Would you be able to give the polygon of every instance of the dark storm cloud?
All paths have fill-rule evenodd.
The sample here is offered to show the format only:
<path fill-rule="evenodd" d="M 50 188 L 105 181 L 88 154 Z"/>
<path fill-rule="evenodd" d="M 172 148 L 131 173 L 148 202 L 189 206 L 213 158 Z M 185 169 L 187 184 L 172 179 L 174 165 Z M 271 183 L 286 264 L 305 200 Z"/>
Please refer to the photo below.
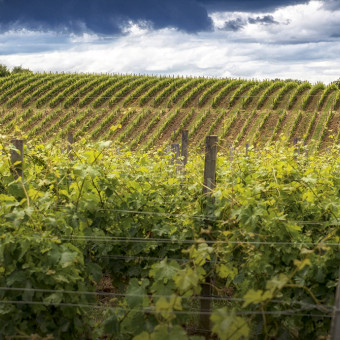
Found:
<path fill-rule="evenodd" d="M 245 19 L 239 18 L 238 18 L 231 20 L 226 21 L 223 26 L 220 30 L 227 31 L 231 31 L 236 32 L 240 30 L 245 27 L 247 23 L 252 24 L 273 25 L 273 24 L 277 25 L 281 23 L 277 22 L 272 15 L 264 15 L 266 16 L 249 17 L 247 21 Z"/>
<path fill-rule="evenodd" d="M 329 10 L 333 11 L 334 10 L 340 10 L 340 1 L 338 0 L 325 0 L 323 1 L 324 3 L 324 7 Z"/>
<path fill-rule="evenodd" d="M 213 11 L 230 11 L 253 12 L 265 12 L 272 11 L 278 8 L 286 6 L 293 5 L 308 3 L 309 0 L 258 0 L 213 0 L 196 0 L 205 6 L 208 10 Z M 325 0 L 328 1 L 339 1 L 337 0 Z"/>
<path fill-rule="evenodd" d="M 279 22 L 275 21 L 273 16 L 271 15 L 266 15 L 262 17 L 257 16 L 256 18 L 248 18 L 248 22 L 251 24 L 258 24 L 256 23 L 268 25 L 275 24 L 279 24 Z"/>
<path fill-rule="evenodd" d="M 188 32 L 197 32 L 211 29 L 212 23 L 204 6 L 198 3 L 194 0 L 115 0 L 57 0 L 2 0 L 0 3 L 0 26 L 3 31 L 12 28 L 25 28 L 37 30 L 42 29 L 60 30 L 71 31 L 77 33 L 88 30 L 94 32 L 104 34 L 112 34 L 120 32 L 123 24 L 130 20 L 137 21 L 147 21 L 155 28 L 175 27 Z"/>
<path fill-rule="evenodd" d="M 238 19 L 226 21 L 221 29 L 222 30 L 227 31 L 231 31 L 235 32 L 240 30 L 241 29 L 245 26 L 245 22 L 240 18 L 236 18 Z"/>
<path fill-rule="evenodd" d="M 308 2 L 303 0 L 263 0 L 259 1 L 249 0 L 120 0 L 0 0 L 0 30 L 5 31 L 11 29 L 26 28 L 32 30 L 47 30 L 80 33 L 87 31 L 103 34 L 111 34 L 120 33 L 124 25 L 130 20 L 137 22 L 145 22 L 155 28 L 173 27 L 188 32 L 208 31 L 212 29 L 212 22 L 209 16 L 209 11 L 221 10 L 226 11 L 268 11 L 283 6 Z M 234 22 L 235 26 L 231 22 L 229 29 L 237 29 L 238 22 Z"/>

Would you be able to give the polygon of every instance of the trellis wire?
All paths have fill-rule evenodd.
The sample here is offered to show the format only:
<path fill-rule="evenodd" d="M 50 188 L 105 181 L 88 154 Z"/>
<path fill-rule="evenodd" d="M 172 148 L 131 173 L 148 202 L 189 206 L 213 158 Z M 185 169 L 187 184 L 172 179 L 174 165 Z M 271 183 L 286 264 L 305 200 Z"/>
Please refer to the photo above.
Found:
<path fill-rule="evenodd" d="M 69 294 L 97 296 L 120 297 L 131 297 L 164 298 L 173 298 L 175 295 L 168 295 L 146 294 L 133 294 L 115 293 L 98 291 L 94 292 L 86 291 L 62 290 L 31 288 L 7 287 L 0 287 L 0 291 L 10 291 L 31 292 L 46 293 Z M 248 301 L 244 298 L 223 297 L 219 296 L 201 296 L 175 296 L 178 298 L 184 300 L 208 300 L 230 302 L 243 302 Z M 314 309 L 312 308 L 320 309 L 324 308 L 329 310 L 329 312 L 334 311 L 334 306 L 319 304 L 312 304 L 299 301 L 296 300 L 290 301 L 275 299 L 273 299 L 268 302 L 278 304 L 288 304 L 293 305 L 297 304 L 303 306 L 304 306 L 308 309 Z"/>
<path fill-rule="evenodd" d="M 5 304 L 32 305 L 58 306 L 67 307 L 95 308 L 102 309 L 112 309 L 118 311 L 129 312 L 133 311 L 138 312 L 149 314 L 153 314 L 160 313 L 153 308 L 145 309 L 147 308 L 142 309 L 126 308 L 105 306 L 101 305 L 93 304 L 83 304 L 67 303 L 59 302 L 61 303 L 46 302 L 28 301 L 24 300 L 20 301 L 14 300 L 1 300 L 0 303 Z M 296 310 L 276 311 L 237 311 L 233 310 L 231 313 L 235 315 L 275 315 L 298 316 L 314 317 L 323 318 L 332 318 L 332 315 L 322 314 L 301 314 L 300 312 L 304 311 L 304 309 L 294 309 Z M 167 314 L 184 315 L 190 315 L 194 314 L 199 315 L 211 315 L 211 311 L 179 311 L 163 311 L 163 309 L 161 313 Z"/>
<path fill-rule="evenodd" d="M 186 239 L 182 240 L 174 239 L 150 238 L 135 238 L 113 237 L 109 237 L 105 236 L 101 237 L 89 236 L 78 236 L 60 237 L 56 235 L 50 235 L 47 237 L 42 237 L 38 235 L 34 236 L 11 236 L 11 238 L 16 239 L 42 239 L 60 241 L 90 241 L 106 242 L 110 242 L 114 243 L 119 242 L 130 243 L 150 243 L 157 242 L 155 243 L 188 244 L 216 244 L 227 245 L 231 244 L 236 245 L 267 245 L 271 246 L 278 245 L 285 245 L 308 246 L 327 246 L 336 247 L 340 246 L 340 243 L 311 242 L 296 242 L 274 241 L 221 241 L 217 240 L 215 241 L 199 239 L 196 240 L 192 239 Z"/>

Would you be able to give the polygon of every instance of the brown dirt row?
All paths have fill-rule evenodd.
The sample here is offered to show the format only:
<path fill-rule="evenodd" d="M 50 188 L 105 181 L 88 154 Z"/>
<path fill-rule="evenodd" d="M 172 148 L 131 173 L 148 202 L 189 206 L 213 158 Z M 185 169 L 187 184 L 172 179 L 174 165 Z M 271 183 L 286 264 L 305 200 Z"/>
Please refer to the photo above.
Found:
<path fill-rule="evenodd" d="M 101 129 L 100 134 L 98 136 L 97 140 L 99 140 L 102 136 L 106 136 L 105 135 L 108 131 L 113 125 L 117 124 L 117 117 L 114 117 L 112 121 Z M 111 110 L 107 110 L 109 116 L 115 110 L 109 109 Z M 107 117 L 103 117 L 101 120 L 105 119 Z"/>
<path fill-rule="evenodd" d="M 260 112 L 258 115 L 256 120 L 255 120 L 251 130 L 249 132 L 247 136 L 246 137 L 246 143 L 251 144 L 258 144 L 256 140 L 255 141 L 255 136 L 259 129 L 260 125 L 261 124 L 266 113 L 264 112 Z"/>
<path fill-rule="evenodd" d="M 300 110 L 301 108 L 302 103 L 309 91 L 309 89 L 307 89 L 303 91 L 299 96 L 297 100 L 293 106 L 290 110 L 292 111 L 296 110 Z"/>
<path fill-rule="evenodd" d="M 331 93 L 329 93 L 325 101 L 324 102 L 323 106 L 320 108 L 321 110 L 325 109 L 330 108 L 331 103 L 332 105 L 334 98 L 335 100 L 335 96 L 336 94 L 334 89 Z"/>
<path fill-rule="evenodd" d="M 186 109 L 182 109 L 175 119 L 171 122 L 163 132 L 160 138 L 160 144 L 162 144 L 167 141 L 170 141 L 171 135 L 177 128 L 181 123 L 184 118 L 188 112 L 188 110 Z M 177 110 L 177 108 L 173 108 L 171 111 L 171 113 Z"/>
<path fill-rule="evenodd" d="M 246 118 L 244 114 L 240 113 L 239 114 L 232 126 L 224 141 L 223 140 L 223 145 L 226 146 L 233 144 L 239 132 L 242 128 L 246 121 Z"/>
<path fill-rule="evenodd" d="M 230 92 L 226 94 L 226 95 L 221 101 L 218 106 L 218 108 L 223 108 L 221 109 L 229 108 L 229 104 L 230 100 L 235 92 L 237 91 L 242 84 L 241 84 L 236 88 L 234 89 Z M 212 106 L 212 102 L 211 100 L 211 104 Z M 223 90 L 223 89 L 224 88 L 220 89 Z M 216 92 L 215 96 L 217 94 Z M 235 107 L 234 105 L 233 109 Z M 212 100 L 214 97 L 213 95 L 213 97 Z"/>
<path fill-rule="evenodd" d="M 101 123 L 106 117 L 107 115 L 104 114 L 103 111 L 108 112 L 108 109 L 102 109 L 101 108 L 102 114 L 98 116 L 98 118 L 94 123 L 93 125 L 89 127 L 89 128 L 86 132 L 86 133 L 91 134 Z M 98 136 L 97 140 L 100 139 L 100 134 L 101 136 L 103 128 Z M 123 127 L 126 127 L 126 122 L 122 128 L 123 129 Z M 123 130 L 117 130 L 119 132 Z M 131 118 L 132 117 L 128 118 L 131 119 Z M 112 125 L 113 124 L 109 125 L 112 126 Z"/>
<path fill-rule="evenodd" d="M 297 127 L 290 140 L 291 143 L 296 139 L 302 140 L 304 135 L 306 132 L 308 128 L 311 118 L 313 114 L 312 112 L 303 112 L 302 115 L 301 119 L 299 122 Z"/>
<path fill-rule="evenodd" d="M 315 130 L 317 126 L 322 115 L 322 113 L 318 113 L 315 121 L 308 136 L 307 135 L 306 144 L 309 144 L 311 141 L 315 132 Z"/>
<path fill-rule="evenodd" d="M 292 119 L 294 119 L 295 115 L 293 111 L 289 111 L 291 112 L 287 112 L 287 114 L 281 123 L 281 125 L 277 133 L 274 137 L 274 141 L 278 141 L 281 137 L 281 135 L 285 132 L 286 128 L 286 127 L 290 125 Z"/>
<path fill-rule="evenodd" d="M 317 92 L 314 96 L 312 100 L 307 107 L 305 111 L 312 111 L 317 110 L 318 103 L 324 91 L 325 90 L 321 90 Z"/>
<path fill-rule="evenodd" d="M 140 98 L 148 92 L 153 86 L 157 84 L 158 83 L 149 86 L 145 89 L 141 93 L 138 98 L 133 99 L 128 106 L 129 107 L 142 107 L 139 104 Z M 135 89 L 131 90 L 124 98 L 122 98 L 118 104 L 119 105 L 123 103 L 123 102 Z M 145 104 L 143 107 L 145 108 Z M 152 108 L 154 109 L 153 106 Z"/>
<path fill-rule="evenodd" d="M 334 143 L 334 139 L 336 136 L 340 128 L 340 114 L 337 112 L 335 112 L 330 122 L 323 140 L 321 150 L 323 150 L 327 149 L 327 147 Z"/>
<path fill-rule="evenodd" d="M 190 126 L 194 123 L 198 115 L 200 114 L 201 110 L 195 108 L 194 113 L 186 124 L 183 126 L 183 130 L 189 130 Z M 180 142 L 181 138 L 181 135 L 179 135 L 176 139 L 176 143 Z M 188 110 L 186 111 L 186 115 L 187 115 L 192 112 Z M 177 130 L 179 126 L 175 129 Z"/>
<path fill-rule="evenodd" d="M 136 126 L 134 131 L 132 131 L 128 137 L 127 135 L 123 142 L 125 143 L 129 143 L 133 138 L 139 135 L 139 133 L 142 129 L 142 127 L 149 122 L 147 118 L 146 120 L 144 116 L 144 120 L 140 123 L 139 122 L 139 126 Z M 122 131 L 119 132 L 123 134 L 124 130 L 123 132 L 124 127 L 126 127 L 126 129 L 129 129 L 131 124 L 133 124 L 134 120 L 141 114 L 142 114 L 143 110 L 139 110 L 141 109 L 135 111 L 138 111 L 131 117 L 130 118 L 125 126 L 123 126 L 122 127 Z M 116 125 L 119 122 L 115 122 Z M 152 114 L 150 111 L 149 115 Z"/>
<path fill-rule="evenodd" d="M 232 110 L 226 110 L 224 113 L 224 119 L 223 117 L 220 124 L 217 128 L 214 133 L 219 136 L 223 133 L 224 126 L 225 127 L 228 123 L 230 119 L 232 119 L 234 112 L 233 114 Z"/>
<path fill-rule="evenodd" d="M 219 135 L 219 133 L 218 133 L 223 126 L 223 123 L 226 119 L 227 114 L 228 116 L 228 111 L 226 110 L 219 110 L 215 113 L 217 113 L 216 120 L 219 115 L 223 115 L 223 116 L 220 121 L 220 122 L 215 128 L 212 134 L 215 135 Z"/>
<path fill-rule="evenodd" d="M 243 136 L 239 142 L 238 146 L 240 146 L 244 143 L 246 139 L 249 134 L 249 133 L 253 128 L 257 120 L 259 115 L 257 111 L 251 118 L 251 119 L 245 131 Z M 250 115 L 251 113 L 247 114 Z"/>
<path fill-rule="evenodd" d="M 252 98 L 250 102 L 245 109 L 250 112 L 250 111 L 254 111 L 252 110 L 256 109 L 257 105 L 259 99 L 266 90 L 267 90 L 268 86 L 264 88 L 263 87 L 259 93 Z M 245 99 L 247 99 L 246 97 Z"/>
<path fill-rule="evenodd" d="M 262 109 L 272 109 L 274 99 L 275 99 L 278 93 L 282 88 L 283 87 L 280 87 L 273 92 L 266 98 L 262 107 Z M 259 96 L 258 100 L 261 98 Z M 258 101 L 257 101 L 256 106 L 258 102 Z"/>
<path fill-rule="evenodd" d="M 141 132 L 145 130 L 150 122 L 151 122 L 154 116 L 153 115 L 154 112 L 160 112 L 163 110 L 155 110 L 155 108 L 152 112 L 150 109 L 150 111 L 147 115 L 142 121 L 139 126 L 136 127 L 136 129 L 132 135 L 128 138 L 127 143 L 130 144 L 131 144 L 134 138 L 135 137 L 139 136 Z M 151 133 L 155 130 L 153 129 L 148 133 Z M 160 122 L 159 123 L 155 125 L 158 126 L 158 125 Z M 145 108 L 143 109 L 147 111 Z M 147 137 L 146 135 L 145 139 Z"/>
<path fill-rule="evenodd" d="M 41 110 L 39 111 L 44 111 L 43 115 L 42 116 L 41 120 L 37 120 L 32 123 L 25 131 L 24 129 L 24 132 L 28 132 L 30 128 L 31 129 L 33 128 L 40 123 L 40 121 L 44 119 L 51 111 L 52 110 L 48 110 L 44 109 L 46 110 Z M 23 128 L 21 127 L 26 124 L 26 122 L 32 117 L 27 117 L 27 120 L 23 121 L 22 124 L 19 125 L 19 128 Z M 36 111 L 38 110 L 34 111 L 34 114 Z"/>
<path fill-rule="evenodd" d="M 201 96 L 203 96 L 204 92 L 208 90 L 216 84 L 212 84 L 202 92 L 197 95 L 194 100 L 193 103 L 194 106 L 201 109 L 207 109 L 211 108 L 212 110 L 212 105 L 214 97 L 216 94 L 217 93 L 223 89 L 223 88 L 228 85 L 224 83 L 223 85 L 219 87 L 213 92 L 208 95 L 205 101 L 205 104 L 201 106 L 199 106 L 199 101 Z"/>
<path fill-rule="evenodd" d="M 41 130 L 38 130 L 38 134 L 42 134 L 49 130 L 50 127 L 55 125 L 62 117 L 61 115 L 56 115 L 55 118 L 48 122 L 45 126 L 41 127 Z M 53 114 L 53 111 L 55 111 L 55 110 L 51 110 L 46 113 L 42 119 L 35 124 L 36 125 L 40 124 L 48 115 Z"/>
<path fill-rule="evenodd" d="M 218 113 L 215 111 L 211 111 L 210 115 L 208 116 L 206 120 L 200 127 L 193 138 L 191 143 L 196 146 L 198 146 L 200 143 L 205 137 L 209 129 L 213 123 L 214 123 L 218 116 Z"/>
<path fill-rule="evenodd" d="M 242 103 L 244 98 L 246 98 L 246 97 L 255 85 L 255 84 L 248 89 L 247 90 L 240 93 L 240 97 L 237 98 L 233 106 L 233 108 L 237 108 L 241 111 L 239 112 L 248 112 L 248 110 L 244 110 L 242 107 Z M 236 91 L 235 89 L 235 92 L 232 94 L 234 95 Z M 231 96 L 230 99 L 231 101 Z"/>
<path fill-rule="evenodd" d="M 259 143 L 268 141 L 271 138 L 276 125 L 280 114 L 278 111 L 270 111 L 270 115 L 266 123 L 261 131 L 258 141 L 261 142 Z"/>
<path fill-rule="evenodd" d="M 158 110 L 164 113 L 158 123 L 154 125 L 150 131 L 147 134 L 144 138 L 145 138 L 144 141 L 141 141 L 141 144 L 138 144 L 137 149 L 144 143 L 142 142 L 147 142 L 149 139 L 153 134 L 164 122 L 167 118 L 169 116 L 170 116 L 172 111 L 171 110 L 165 111 L 167 110 Z M 150 117 L 150 121 L 148 121 L 145 127 L 147 127 L 148 123 L 153 119 L 151 118 Z M 161 144 L 160 142 L 159 144 Z M 142 133 L 142 130 L 141 131 Z"/>
<path fill-rule="evenodd" d="M 283 110 L 288 110 L 288 104 L 291 97 L 292 93 L 296 88 L 294 88 L 289 91 L 289 92 L 285 94 L 280 103 L 278 107 L 277 106 L 277 110 L 281 110 L 285 109 Z"/>
<path fill-rule="evenodd" d="M 74 112 L 74 115 L 71 114 L 69 118 L 64 122 L 60 128 L 60 130 L 61 130 L 67 126 L 67 125 L 73 121 L 79 116 L 83 114 L 84 112 L 88 111 L 88 109 L 85 109 L 77 111 Z M 87 124 L 89 120 L 93 117 L 95 113 L 93 111 L 92 113 L 85 115 L 85 116 L 81 122 L 83 124 L 80 124 L 73 129 L 72 132 L 75 135 L 81 130 L 83 126 Z M 59 121 L 62 117 L 59 117 L 61 118 L 57 120 Z"/>
<path fill-rule="evenodd" d="M 59 127 L 59 131 L 53 132 L 54 133 L 50 132 L 49 134 L 49 131 L 51 131 L 55 125 L 59 123 L 59 122 L 63 117 L 64 116 L 59 116 L 54 120 L 52 124 L 49 124 L 49 126 L 45 126 L 47 127 L 43 130 L 43 133 L 46 133 L 47 139 L 51 136 L 54 135 L 58 134 L 59 132 L 65 128 L 72 119 L 72 113 L 69 118 Z M 80 125 L 79 130 L 81 127 Z M 73 131 L 76 132 L 78 131 Z"/>

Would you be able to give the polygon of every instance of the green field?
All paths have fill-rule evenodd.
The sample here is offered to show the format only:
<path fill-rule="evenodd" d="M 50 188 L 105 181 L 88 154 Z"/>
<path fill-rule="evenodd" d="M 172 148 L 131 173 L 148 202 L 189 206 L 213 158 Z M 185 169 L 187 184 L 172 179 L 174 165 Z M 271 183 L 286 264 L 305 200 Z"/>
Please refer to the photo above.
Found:
<path fill-rule="evenodd" d="M 127 75 L 60 74 L 48 73 L 18 73 L 0 79 L 0 126 L 3 134 L 11 134 L 14 130 L 19 131 L 30 139 L 36 138 L 55 141 L 65 138 L 68 132 L 72 132 L 76 139 L 97 140 L 116 140 L 134 149 L 147 149 L 167 143 L 178 142 L 181 130 L 188 128 L 192 147 L 202 147 L 206 135 L 219 135 L 221 147 L 242 147 L 246 144 L 262 144 L 283 139 L 289 144 L 298 139 L 305 144 L 312 144 L 317 149 L 324 149 L 340 141 L 340 91 L 334 84 L 327 86 L 320 83 L 313 85 L 307 82 L 288 81 L 250 81 L 239 79 L 187 78 L 177 77 L 162 77 Z M 122 126 L 113 132 L 111 126 Z"/>

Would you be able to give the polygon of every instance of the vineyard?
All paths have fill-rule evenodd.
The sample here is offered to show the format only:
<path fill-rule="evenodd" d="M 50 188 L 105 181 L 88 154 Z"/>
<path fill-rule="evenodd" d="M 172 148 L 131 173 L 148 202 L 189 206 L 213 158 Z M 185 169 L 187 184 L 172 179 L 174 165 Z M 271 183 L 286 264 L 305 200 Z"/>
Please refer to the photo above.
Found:
<path fill-rule="evenodd" d="M 291 80 L 283 81 L 113 75 L 32 73 L 20 73 L 0 77 L 0 339 L 186 340 L 218 339 L 223 340 L 340 339 L 340 232 L 340 91 L 336 85 L 313 84 Z"/>
<path fill-rule="evenodd" d="M 46 73 L 19 73 L 0 78 L 0 126 L 3 134 L 9 134 L 13 131 L 19 131 L 30 139 L 35 138 L 44 141 L 57 141 L 63 139 L 71 131 L 77 140 L 83 138 L 89 141 L 104 140 L 114 140 L 128 146 L 133 150 L 145 150 L 172 142 L 178 142 L 181 130 L 185 129 L 189 130 L 192 147 L 202 147 L 206 136 L 213 134 L 219 136 L 221 147 L 241 147 L 247 144 L 257 145 L 284 139 L 288 145 L 297 139 L 306 144 L 313 145 L 314 150 L 324 150 L 340 140 L 340 91 L 334 83 L 328 86 L 320 83 L 313 85 L 307 82 L 290 81 L 264 81 L 232 79 L 193 78 L 128 75 L 60 74 Z M 118 125 L 120 129 L 110 129 Z"/>
<path fill-rule="evenodd" d="M 216 153 L 216 139 L 204 158 L 201 153 L 189 153 L 186 165 L 163 148 L 149 153 L 132 152 L 113 142 L 40 144 L 28 141 L 20 153 L 4 138 L 0 158 L 0 333 L 8 338 L 65 339 L 203 340 L 211 337 L 224 340 L 253 339 L 325 339 L 330 332 L 339 268 L 340 159 L 338 146 L 325 153 L 308 155 L 304 147 L 281 148 L 278 143 L 256 150 L 251 147 L 245 152 L 226 157 Z M 215 137 L 208 137 L 206 148 Z"/>

